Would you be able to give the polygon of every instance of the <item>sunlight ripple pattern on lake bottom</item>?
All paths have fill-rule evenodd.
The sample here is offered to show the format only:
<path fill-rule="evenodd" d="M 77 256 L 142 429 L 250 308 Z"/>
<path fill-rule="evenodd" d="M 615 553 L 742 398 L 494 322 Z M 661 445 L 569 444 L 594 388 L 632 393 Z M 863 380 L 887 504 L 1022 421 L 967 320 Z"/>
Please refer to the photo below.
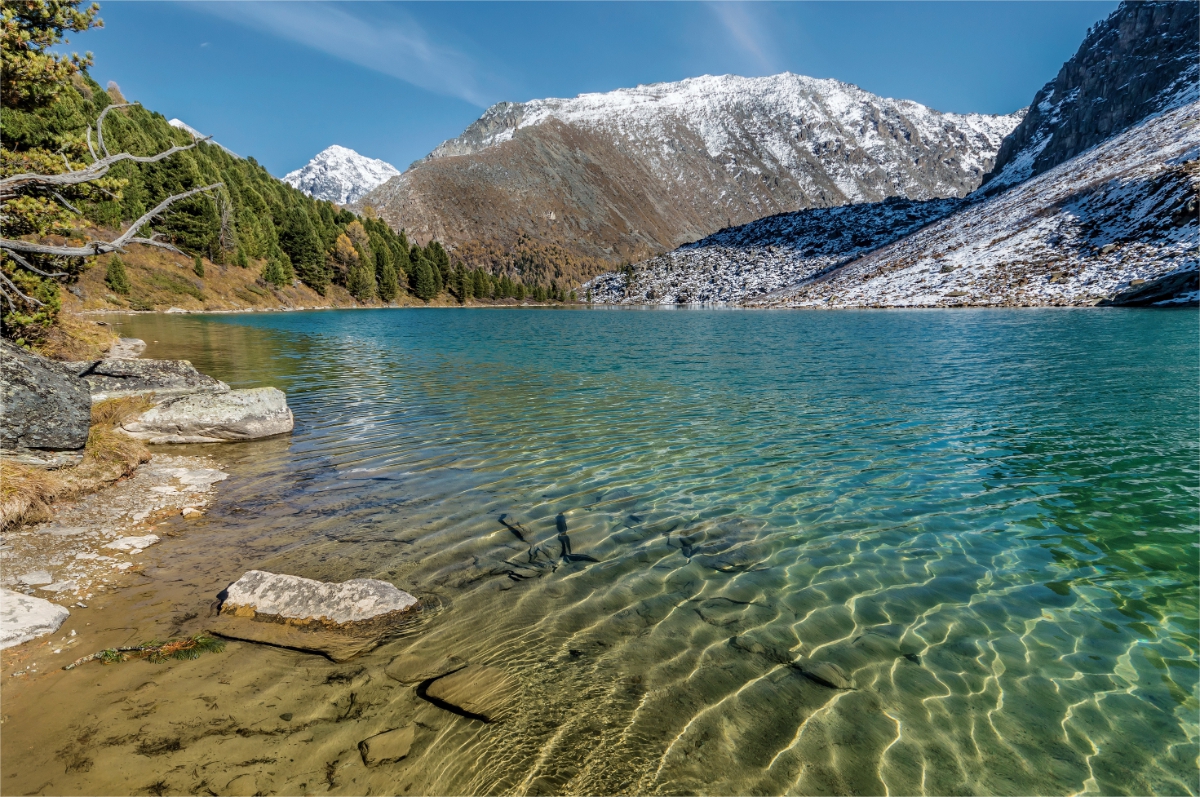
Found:
<path fill-rule="evenodd" d="M 1196 794 L 1198 366 L 1194 311 L 781 312 L 685 311 L 412 310 L 127 319 L 122 332 L 159 341 L 146 356 L 182 356 L 237 387 L 272 383 L 287 391 L 297 424 L 289 445 L 266 446 L 242 463 L 221 501 L 237 510 L 228 522 L 294 538 L 261 566 L 323 579 L 385 577 L 436 606 L 414 639 L 400 640 L 372 655 L 387 656 L 414 644 L 507 669 L 521 681 L 519 708 L 502 723 L 453 722 L 421 755 L 416 790 L 428 793 L 1069 793 Z M 530 533 L 523 543 L 497 519 L 504 513 Z M 554 522 L 560 512 L 567 522 L 571 561 Z"/>

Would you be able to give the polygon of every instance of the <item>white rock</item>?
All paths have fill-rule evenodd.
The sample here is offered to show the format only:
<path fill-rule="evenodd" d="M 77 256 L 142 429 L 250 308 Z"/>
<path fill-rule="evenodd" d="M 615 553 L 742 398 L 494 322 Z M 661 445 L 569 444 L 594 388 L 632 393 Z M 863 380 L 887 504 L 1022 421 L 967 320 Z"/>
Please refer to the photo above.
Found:
<path fill-rule="evenodd" d="M 203 512 L 199 509 L 190 506 L 188 507 L 184 507 L 181 511 L 181 515 L 186 518 L 202 516 Z"/>
<path fill-rule="evenodd" d="M 26 573 L 18 577 L 18 581 L 27 585 L 34 586 L 48 584 L 53 582 L 53 577 L 49 572 L 42 570 Z"/>
<path fill-rule="evenodd" d="M 77 585 L 75 581 L 71 580 L 63 580 L 65 581 L 56 582 L 45 586 L 39 587 L 39 589 L 50 592 L 55 593 L 72 590 L 76 589 Z"/>
<path fill-rule="evenodd" d="M 7 648 L 56 631 L 69 616 L 69 611 L 65 608 L 43 599 L 25 595 L 6 589 L 0 589 L 0 649 Z"/>
<path fill-rule="evenodd" d="M 185 485 L 206 485 L 227 479 L 228 474 L 216 469 L 194 469 L 192 470 L 186 470 L 177 476 L 178 480 Z"/>
<path fill-rule="evenodd" d="M 293 417 L 283 392 L 271 387 L 219 393 L 198 393 L 169 399 L 123 425 L 124 432 L 153 444 L 223 442 L 250 440 L 289 432 L 293 427 Z"/>
<path fill-rule="evenodd" d="M 139 552 L 147 547 L 158 542 L 160 539 L 157 535 L 149 534 L 150 535 L 124 537 L 117 540 L 104 546 L 105 548 L 117 550 Z"/>
<path fill-rule="evenodd" d="M 227 588 L 222 607 L 222 613 L 241 614 L 238 608 L 249 608 L 253 613 L 297 620 L 319 620 L 341 624 L 365 621 L 387 614 L 409 611 L 419 605 L 416 598 L 387 582 L 371 579 L 354 579 L 338 583 L 328 583 L 296 576 L 251 570 Z"/>

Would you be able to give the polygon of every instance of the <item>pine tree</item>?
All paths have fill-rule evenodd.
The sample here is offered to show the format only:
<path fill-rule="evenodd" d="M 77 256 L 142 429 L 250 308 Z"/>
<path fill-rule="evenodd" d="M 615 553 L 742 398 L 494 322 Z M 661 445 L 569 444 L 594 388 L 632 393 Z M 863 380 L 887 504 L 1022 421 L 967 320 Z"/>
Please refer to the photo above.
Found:
<path fill-rule="evenodd" d="M 107 264 L 105 277 L 105 281 L 109 288 L 116 293 L 123 295 L 128 295 L 131 290 L 131 285 L 123 262 L 118 256 L 114 254 Z"/>
<path fill-rule="evenodd" d="M 319 294 L 324 295 L 330 281 L 330 276 L 325 264 L 323 250 L 317 237 L 315 227 L 300 205 L 293 205 L 284 213 L 281 228 L 278 234 L 280 247 L 288 257 L 298 276 L 302 281 Z"/>
<path fill-rule="evenodd" d="M 391 302 L 399 292 L 399 283 L 398 276 L 385 249 L 377 249 L 375 253 L 377 262 L 377 286 L 379 297 L 383 302 Z"/>
<path fill-rule="evenodd" d="M 270 255 L 261 275 L 263 280 L 277 287 L 283 287 L 287 282 L 282 265 L 276 256 Z"/>
<path fill-rule="evenodd" d="M 194 258 L 193 270 L 196 275 L 200 277 L 204 277 L 205 273 L 204 265 L 200 255 L 198 253 Z"/>
<path fill-rule="evenodd" d="M 249 265 L 245 249 L 239 245 L 236 255 L 235 262 L 238 267 L 243 269 L 248 268 Z"/>
<path fill-rule="evenodd" d="M 414 265 L 414 280 L 415 294 L 423 300 L 428 301 L 437 295 L 437 289 L 433 269 L 427 260 L 419 255 Z"/>

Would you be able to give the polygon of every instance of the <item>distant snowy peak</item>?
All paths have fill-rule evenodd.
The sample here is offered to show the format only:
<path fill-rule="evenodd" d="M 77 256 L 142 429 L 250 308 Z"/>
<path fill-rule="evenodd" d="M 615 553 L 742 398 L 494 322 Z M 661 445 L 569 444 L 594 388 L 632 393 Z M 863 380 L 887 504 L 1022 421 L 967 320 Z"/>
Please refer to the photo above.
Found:
<path fill-rule="evenodd" d="M 198 139 L 205 138 L 205 135 L 188 124 L 177 118 L 173 118 L 167 122 L 171 126 L 183 130 Z M 237 154 L 218 142 L 214 141 L 210 139 L 210 143 L 220 147 L 232 156 L 240 158 Z"/>
<path fill-rule="evenodd" d="M 355 201 L 373 189 L 401 173 L 398 169 L 383 160 L 366 157 L 349 148 L 333 145 L 319 153 L 305 166 L 286 175 L 283 181 L 317 199 L 345 205 Z"/>
<path fill-rule="evenodd" d="M 1024 111 L 1002 116 L 943 113 L 912 101 L 883 98 L 845 82 L 784 73 L 751 79 L 734 75 L 704 76 L 601 93 L 582 94 L 572 99 L 540 99 L 523 103 L 503 102 L 491 107 L 459 137 L 442 143 L 427 158 L 473 154 L 510 140 L 518 130 L 554 120 L 580 127 L 603 130 L 640 143 L 666 137 L 669 129 L 683 126 L 700 136 L 709 157 L 717 158 L 740 150 L 748 134 L 787 160 L 784 150 L 793 148 L 800 139 L 811 147 L 834 146 L 847 140 L 867 147 L 885 147 L 893 129 L 905 128 L 927 141 L 943 142 L 967 157 L 964 166 L 978 168 L 986 161 L 988 167 L 1003 138 L 1021 121 Z"/>

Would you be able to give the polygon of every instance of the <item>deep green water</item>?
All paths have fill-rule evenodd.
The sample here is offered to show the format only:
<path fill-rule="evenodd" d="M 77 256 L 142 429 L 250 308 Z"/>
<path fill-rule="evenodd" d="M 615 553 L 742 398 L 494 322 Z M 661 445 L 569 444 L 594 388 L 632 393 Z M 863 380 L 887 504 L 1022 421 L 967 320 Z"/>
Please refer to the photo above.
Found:
<path fill-rule="evenodd" d="M 457 720 L 413 761 L 430 792 L 1013 794 L 1197 794 L 1200 328 L 1196 311 L 1087 310 L 806 312 L 707 310 L 397 310 L 123 319 L 121 332 L 153 341 L 146 356 L 183 357 L 237 387 L 273 384 L 287 391 L 297 422 L 291 441 L 232 446 L 233 472 L 210 519 L 288 541 L 264 548 L 261 566 L 319 578 L 382 577 L 421 596 L 431 607 L 418 644 L 506 668 L 521 680 L 520 710 L 502 724 Z M 565 561 L 554 520 L 565 512 L 572 551 L 598 561 Z M 533 536 L 526 546 L 497 521 L 504 512 Z"/>

